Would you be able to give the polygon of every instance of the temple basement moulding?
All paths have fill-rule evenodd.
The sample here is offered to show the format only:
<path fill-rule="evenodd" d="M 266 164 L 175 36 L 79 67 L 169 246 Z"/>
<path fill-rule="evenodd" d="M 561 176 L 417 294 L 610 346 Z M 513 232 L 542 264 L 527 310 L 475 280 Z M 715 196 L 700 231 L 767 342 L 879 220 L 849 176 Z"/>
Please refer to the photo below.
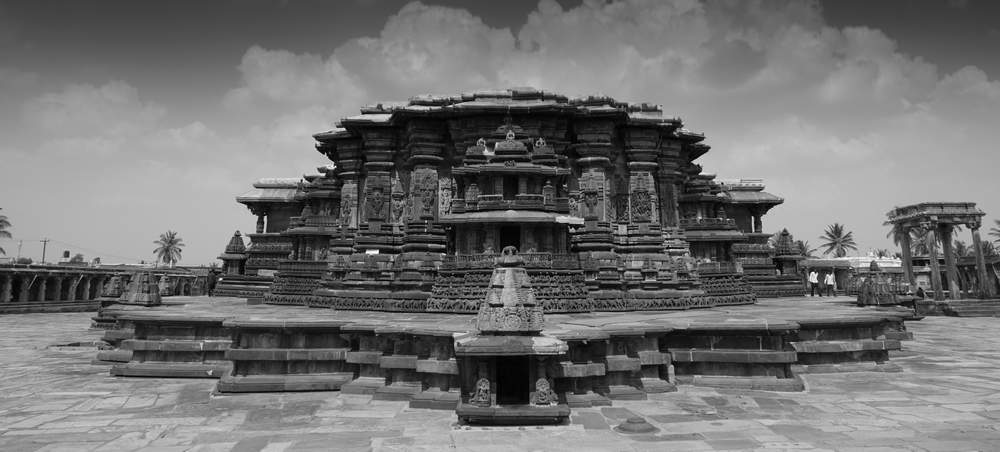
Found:
<path fill-rule="evenodd" d="M 762 217 L 783 199 L 765 192 L 761 180 L 719 181 L 695 162 L 709 150 L 703 135 L 684 128 L 680 119 L 665 117 L 658 106 L 624 103 L 608 97 L 572 98 L 532 89 L 511 89 L 450 96 L 418 96 L 405 103 L 365 106 L 359 115 L 343 119 L 335 129 L 314 135 L 317 150 L 333 162 L 300 179 L 261 179 L 251 191 L 236 198 L 258 216 L 257 227 L 246 249 L 232 241 L 223 254 L 227 272 L 214 293 L 279 304 L 354 310 L 477 313 L 499 251 L 511 245 L 518 250 L 544 312 L 659 310 L 753 303 L 757 297 L 801 294 L 801 285 L 775 271 L 774 252 L 763 230 Z"/>

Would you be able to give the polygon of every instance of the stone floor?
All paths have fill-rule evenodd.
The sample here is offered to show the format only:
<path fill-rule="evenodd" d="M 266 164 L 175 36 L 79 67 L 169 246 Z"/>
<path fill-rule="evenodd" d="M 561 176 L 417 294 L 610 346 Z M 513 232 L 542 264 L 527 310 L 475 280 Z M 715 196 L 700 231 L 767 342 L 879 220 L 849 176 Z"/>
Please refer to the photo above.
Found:
<path fill-rule="evenodd" d="M 994 318 L 930 317 L 906 324 L 916 337 L 892 358 L 904 371 L 805 375 L 806 393 L 779 393 L 680 386 L 677 393 L 657 394 L 642 402 L 615 402 L 615 407 L 574 409 L 570 425 L 541 427 L 469 427 L 457 425 L 454 412 L 409 409 L 406 402 L 370 401 L 370 397 L 320 393 L 213 395 L 215 380 L 110 378 L 107 367 L 90 364 L 100 332 L 88 331 L 90 313 L 0 315 L 0 451 L 62 450 L 267 451 L 318 450 L 568 450 L 577 451 L 658 450 L 1000 450 L 1000 326 Z M 630 416 L 641 416 L 660 429 L 656 434 L 624 435 L 611 429 Z"/>

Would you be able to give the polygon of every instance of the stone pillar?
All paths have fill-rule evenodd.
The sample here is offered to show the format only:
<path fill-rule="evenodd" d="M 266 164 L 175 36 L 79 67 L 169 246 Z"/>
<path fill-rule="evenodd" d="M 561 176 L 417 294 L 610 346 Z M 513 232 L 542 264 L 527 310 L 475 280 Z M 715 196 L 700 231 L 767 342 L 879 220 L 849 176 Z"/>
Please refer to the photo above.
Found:
<path fill-rule="evenodd" d="M 68 278 L 69 286 L 67 291 L 67 295 L 66 299 L 71 301 L 81 299 L 77 295 L 77 290 L 82 279 L 82 276 L 76 275 Z"/>
<path fill-rule="evenodd" d="M 925 240 L 929 252 L 929 256 L 931 271 L 931 276 L 932 290 L 934 294 L 934 299 L 940 301 L 944 299 L 942 289 L 942 285 L 940 267 L 936 245 L 937 225 L 930 223 L 925 223 L 923 226 L 927 232 Z"/>
<path fill-rule="evenodd" d="M 752 232 L 759 233 L 763 232 L 762 219 L 762 214 L 760 209 L 756 209 L 751 213 L 753 214 L 752 223 Z"/>
<path fill-rule="evenodd" d="M 995 296 L 994 285 L 993 287 L 992 279 L 987 273 L 981 242 L 979 230 L 981 226 L 980 221 L 967 226 L 972 230 L 972 243 L 975 251 L 976 263 L 976 268 L 977 278 L 979 282 L 979 296 L 985 298 L 991 298 Z"/>
<path fill-rule="evenodd" d="M 256 233 L 261 234 L 259 233 L 264 233 L 265 229 L 265 215 L 261 213 L 260 212 L 257 216 L 256 229 Z"/>
<path fill-rule="evenodd" d="M 24 303 L 29 301 L 30 287 L 33 282 L 33 276 L 21 276 L 21 284 L 19 293 L 18 298 L 18 302 Z"/>
<path fill-rule="evenodd" d="M 945 260 L 946 280 L 946 284 L 950 294 L 950 298 L 957 299 L 961 297 L 958 273 L 952 246 L 953 230 L 953 225 L 949 224 L 943 224 L 938 227 L 941 234 L 943 251 Z"/>
<path fill-rule="evenodd" d="M 38 279 L 39 286 L 38 293 L 38 301 L 46 301 L 47 296 L 46 291 L 47 293 L 47 282 L 48 276 L 39 276 Z"/>
<path fill-rule="evenodd" d="M 3 276 L 3 282 L 1 287 L 0 285 L 0 303 L 9 303 L 12 299 L 12 281 L 15 275 L 11 274 Z"/>
<path fill-rule="evenodd" d="M 911 289 L 915 292 L 916 288 L 912 265 L 912 257 L 910 233 L 910 228 L 904 228 L 901 235 L 900 240 L 901 253 L 903 262 L 904 276 Z"/>
<path fill-rule="evenodd" d="M 54 292 L 53 301 L 63 301 L 62 292 L 63 278 L 64 277 L 60 276 L 53 277 L 54 287 Z"/>
<path fill-rule="evenodd" d="M 91 300 L 90 290 L 91 286 L 91 277 L 84 277 L 82 283 L 83 281 L 83 295 L 81 299 L 82 301 L 86 301 Z"/>

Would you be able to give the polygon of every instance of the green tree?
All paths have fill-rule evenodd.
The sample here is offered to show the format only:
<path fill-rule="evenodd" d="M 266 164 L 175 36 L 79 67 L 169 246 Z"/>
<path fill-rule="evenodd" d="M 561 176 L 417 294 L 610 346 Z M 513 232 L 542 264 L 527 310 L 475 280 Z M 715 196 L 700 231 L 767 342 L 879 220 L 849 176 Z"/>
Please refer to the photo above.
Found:
<path fill-rule="evenodd" d="M 76 253 L 69 261 L 69 263 L 83 263 L 85 262 L 85 258 L 83 254 L 79 253 Z"/>
<path fill-rule="evenodd" d="M 964 242 L 960 240 L 955 240 L 952 245 L 952 249 L 954 256 L 959 258 L 973 255 L 974 251 L 972 247 L 968 245 Z"/>
<path fill-rule="evenodd" d="M 875 249 L 873 252 L 876 258 L 888 258 L 892 256 L 892 255 L 888 249 Z"/>
<path fill-rule="evenodd" d="M 1000 242 L 1000 220 L 995 219 L 994 222 L 995 226 L 990 228 L 989 233 L 988 231 L 989 236 L 994 237 L 993 243 Z"/>
<path fill-rule="evenodd" d="M 980 243 L 982 252 L 984 257 L 993 257 L 998 256 L 998 252 L 992 242 L 982 241 Z"/>
<path fill-rule="evenodd" d="M 824 254 L 832 254 L 836 257 L 842 257 L 846 256 L 848 251 L 853 250 L 857 250 L 857 246 L 853 238 L 853 233 L 846 230 L 845 226 L 839 223 L 834 223 L 828 227 L 821 238 L 824 242 L 819 246 L 825 247 Z"/>
<path fill-rule="evenodd" d="M 152 242 L 159 246 L 152 252 L 157 256 L 157 261 L 167 264 L 171 267 L 181 259 L 182 249 L 185 245 L 176 232 L 168 230 L 167 232 L 161 234 L 159 240 Z"/>
<path fill-rule="evenodd" d="M 795 245 L 800 255 L 811 258 L 817 257 L 815 255 L 816 249 L 810 247 L 809 241 L 795 240 Z"/>
<path fill-rule="evenodd" d="M 6 215 L 0 215 L 0 239 L 5 238 L 12 238 L 11 233 L 7 229 L 11 227 L 11 224 L 8 219 Z M 0 255 L 6 255 L 5 250 L 0 246 Z"/>
<path fill-rule="evenodd" d="M 18 264 L 30 265 L 34 262 L 31 258 L 27 257 L 22 257 L 15 259 L 15 263 Z"/>

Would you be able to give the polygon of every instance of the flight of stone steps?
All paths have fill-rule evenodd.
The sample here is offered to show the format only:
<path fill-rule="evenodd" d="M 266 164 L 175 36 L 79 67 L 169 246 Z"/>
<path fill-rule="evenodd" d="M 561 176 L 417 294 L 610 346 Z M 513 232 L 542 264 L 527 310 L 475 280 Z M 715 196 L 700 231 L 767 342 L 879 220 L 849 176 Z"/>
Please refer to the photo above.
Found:
<path fill-rule="evenodd" d="M 957 300 L 949 301 L 945 309 L 945 313 L 950 316 L 971 317 L 1000 317 L 1000 300 L 996 299 L 991 299 L 987 300 Z"/>

